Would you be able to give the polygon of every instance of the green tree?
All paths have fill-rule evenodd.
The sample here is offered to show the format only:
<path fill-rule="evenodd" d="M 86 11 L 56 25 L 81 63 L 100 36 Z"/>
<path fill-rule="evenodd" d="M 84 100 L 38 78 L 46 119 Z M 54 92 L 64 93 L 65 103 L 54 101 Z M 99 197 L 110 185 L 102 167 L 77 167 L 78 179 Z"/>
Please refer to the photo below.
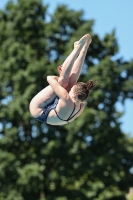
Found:
<path fill-rule="evenodd" d="M 83 11 L 77 11 L 71 10 L 66 6 L 58 6 L 52 16 L 48 16 L 48 7 L 43 5 L 41 0 L 18 0 L 16 3 L 9 1 L 4 9 L 0 11 L 0 64 L 1 68 L 0 77 L 0 164 L 0 200 L 6 200 L 87 200 L 85 199 L 102 200 L 104 199 L 113 200 L 125 199 L 125 195 L 130 187 L 133 185 L 133 174 L 129 172 L 133 164 L 133 141 L 121 132 L 119 119 L 122 114 L 117 111 L 116 106 L 117 102 L 123 102 L 128 98 L 133 99 L 133 60 L 126 62 L 122 58 L 116 59 L 115 56 L 118 51 L 118 45 L 115 36 L 115 31 L 105 35 L 103 39 L 93 32 L 94 20 L 85 20 L 83 16 Z M 59 127 L 46 125 L 35 121 L 30 115 L 28 107 L 30 101 L 34 95 L 47 85 L 46 76 L 50 74 L 56 74 L 56 68 L 66 57 L 70 53 L 74 41 L 81 37 L 84 33 L 91 33 L 93 41 L 88 52 L 80 80 L 85 81 L 91 79 L 99 81 L 97 88 L 91 92 L 86 108 L 83 114 L 71 124 Z"/>

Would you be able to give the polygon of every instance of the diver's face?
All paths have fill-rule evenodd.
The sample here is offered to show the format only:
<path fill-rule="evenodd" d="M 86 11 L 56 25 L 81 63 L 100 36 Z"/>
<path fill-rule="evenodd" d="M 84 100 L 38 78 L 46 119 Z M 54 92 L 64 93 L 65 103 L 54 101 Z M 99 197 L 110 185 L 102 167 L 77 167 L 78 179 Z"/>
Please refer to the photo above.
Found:
<path fill-rule="evenodd" d="M 76 91 L 76 85 L 74 85 L 71 89 L 69 93 L 70 98 L 76 102 L 82 103 L 86 103 L 86 100 L 83 101 L 79 99 L 77 94 Z"/>

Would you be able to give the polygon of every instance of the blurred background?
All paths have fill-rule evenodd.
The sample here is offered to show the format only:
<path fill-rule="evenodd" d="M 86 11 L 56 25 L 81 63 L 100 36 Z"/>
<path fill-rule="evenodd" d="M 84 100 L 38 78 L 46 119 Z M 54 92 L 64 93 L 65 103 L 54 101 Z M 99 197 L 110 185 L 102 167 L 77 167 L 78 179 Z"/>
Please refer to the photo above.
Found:
<path fill-rule="evenodd" d="M 64 0 L 43 0 L 43 3 L 49 5 L 48 9 L 48 13 L 51 14 L 54 12 L 55 8 L 59 5 L 65 4 L 71 9 L 73 9 L 77 11 L 82 9 L 84 13 L 84 18 L 87 19 L 92 19 L 95 21 L 93 26 L 93 30 L 97 33 L 101 39 L 105 34 L 110 32 L 115 29 L 115 32 L 116 36 L 119 46 L 119 50 L 115 57 L 121 57 L 125 60 L 129 60 L 133 59 L 133 44 L 132 46 L 133 41 L 132 36 L 133 36 L 132 15 L 132 10 L 133 2 L 131 1 L 127 3 L 125 0 L 110 1 L 108 2 L 105 0 L 98 1 L 98 0 L 94 1 L 92 0 L 86 1 L 88 0 L 79 1 L 77 4 L 76 0 L 70 1 L 72 0 L 68 0 L 64 4 Z M 121 127 L 124 132 L 132 136 L 133 136 L 132 116 L 133 110 L 133 101 L 129 99 L 128 98 L 122 106 L 119 102 L 117 105 L 117 109 L 124 112 L 124 114 L 120 119 L 121 123 L 122 121 Z M 0 7 L 2 10 L 8 1 L 9 0 L 2 0 L 0 3 Z"/>
<path fill-rule="evenodd" d="M 132 190 L 133 184 L 133 127 L 132 123 L 133 101 L 133 38 L 132 13 L 133 1 L 127 2 L 123 0 L 109 1 L 102 0 L 90 1 L 84 0 L 77 2 L 76 0 L 64 2 L 63 0 L 49 0 L 44 1 L 38 0 L 24 0 L 12 1 L 2 0 L 0 3 L 0 64 L 1 68 L 0 79 L 0 158 L 0 200 L 84 200 L 88 199 L 99 200 L 107 199 L 110 200 L 133 200 Z M 47 85 L 46 76 L 50 74 L 57 74 L 56 67 L 70 54 L 74 42 L 86 33 L 91 33 L 93 41 L 88 51 L 80 80 L 85 82 L 89 79 L 98 80 L 99 83 L 97 87 L 91 94 L 84 112 L 81 116 L 69 125 L 58 127 L 49 126 L 35 121 L 30 115 L 28 107 L 30 101 L 34 95 Z"/>

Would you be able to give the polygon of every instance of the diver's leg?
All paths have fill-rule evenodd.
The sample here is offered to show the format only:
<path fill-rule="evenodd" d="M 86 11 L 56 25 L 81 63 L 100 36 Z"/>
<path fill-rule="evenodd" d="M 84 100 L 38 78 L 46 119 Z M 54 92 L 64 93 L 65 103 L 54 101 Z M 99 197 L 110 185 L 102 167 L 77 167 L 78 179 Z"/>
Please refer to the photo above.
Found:
<path fill-rule="evenodd" d="M 33 117 L 37 117 L 41 115 L 44 110 L 45 106 L 49 105 L 50 103 L 54 101 L 54 100 L 57 96 L 55 92 L 53 90 L 51 86 L 50 85 L 41 90 L 38 94 L 34 96 L 30 103 L 29 107 L 31 114 Z"/>
<path fill-rule="evenodd" d="M 85 35 L 78 41 L 74 43 L 74 48 L 70 55 L 67 58 L 62 65 L 61 69 L 59 65 L 58 70 L 59 71 L 60 71 L 59 83 L 64 87 L 66 87 L 68 85 L 69 79 L 71 72 L 71 71 L 73 67 L 74 63 L 78 56 L 86 41 L 88 36 L 86 35 L 88 34 Z"/>
<path fill-rule="evenodd" d="M 84 63 L 85 57 L 87 53 L 88 48 L 92 40 L 91 41 L 91 37 L 88 33 L 87 38 L 87 40 L 82 49 L 83 50 L 81 50 L 79 55 L 74 63 L 73 67 L 71 71 L 71 74 L 69 80 L 69 86 L 72 87 L 77 81 L 80 75 L 82 68 L 82 67 Z"/>

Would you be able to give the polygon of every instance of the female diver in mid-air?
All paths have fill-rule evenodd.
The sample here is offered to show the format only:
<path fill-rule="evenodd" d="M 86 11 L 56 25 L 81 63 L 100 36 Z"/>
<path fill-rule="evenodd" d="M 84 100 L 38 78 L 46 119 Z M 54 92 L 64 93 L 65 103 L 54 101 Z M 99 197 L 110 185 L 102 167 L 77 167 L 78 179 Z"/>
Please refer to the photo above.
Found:
<path fill-rule="evenodd" d="M 78 82 L 77 81 L 79 77 L 85 58 L 87 51 L 88 48 L 92 40 L 90 35 L 86 34 L 78 41 L 74 43 L 74 49 L 61 66 L 58 67 L 58 72 L 59 70 L 60 75 L 59 77 L 55 76 L 47 76 L 47 80 L 49 84 L 49 86 L 48 86 L 42 90 L 31 100 L 30 105 L 30 111 L 33 117 L 39 121 L 44 122 L 48 124 L 55 125 L 63 125 L 71 122 L 76 118 L 81 115 L 85 107 L 85 101 L 87 98 L 90 90 L 97 84 L 90 80 L 88 83 Z"/>

